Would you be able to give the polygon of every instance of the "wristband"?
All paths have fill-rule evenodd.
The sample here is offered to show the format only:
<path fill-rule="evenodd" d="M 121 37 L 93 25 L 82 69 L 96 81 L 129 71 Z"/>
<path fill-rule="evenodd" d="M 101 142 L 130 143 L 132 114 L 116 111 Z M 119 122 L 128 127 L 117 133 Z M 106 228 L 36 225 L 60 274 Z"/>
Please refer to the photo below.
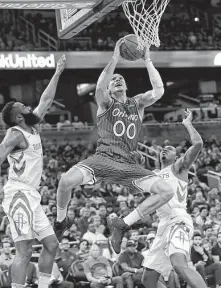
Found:
<path fill-rule="evenodd" d="M 137 269 L 135 269 L 135 273 L 137 273 Z"/>

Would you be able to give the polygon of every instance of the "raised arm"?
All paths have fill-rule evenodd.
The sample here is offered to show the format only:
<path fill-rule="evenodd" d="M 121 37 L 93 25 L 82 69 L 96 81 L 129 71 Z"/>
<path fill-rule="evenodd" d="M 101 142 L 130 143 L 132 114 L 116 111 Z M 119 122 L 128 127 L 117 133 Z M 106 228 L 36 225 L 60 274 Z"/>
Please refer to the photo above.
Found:
<path fill-rule="evenodd" d="M 201 151 L 203 147 L 203 141 L 200 135 L 193 126 L 192 123 L 192 113 L 188 108 L 185 112 L 185 118 L 182 123 L 187 130 L 189 134 L 191 139 L 192 145 L 186 152 L 184 156 L 180 158 L 176 162 L 174 166 L 176 170 L 180 171 L 181 169 L 185 170 L 189 170 L 189 169 L 194 162 Z"/>
<path fill-rule="evenodd" d="M 148 71 L 149 76 L 151 84 L 153 89 L 144 93 L 142 93 L 134 97 L 139 106 L 144 108 L 150 106 L 160 99 L 163 96 L 164 92 L 164 85 L 160 75 L 156 68 L 154 66 L 150 58 L 149 50 L 147 48 L 144 58 L 145 64 Z"/>
<path fill-rule="evenodd" d="M 63 55 L 58 61 L 56 70 L 54 75 L 50 81 L 48 85 L 42 95 L 40 100 L 39 104 L 34 111 L 35 114 L 42 119 L 43 119 L 48 109 L 49 109 L 53 102 L 56 92 L 57 86 L 60 76 L 62 73 L 64 69 L 66 61 L 65 55 Z"/>
<path fill-rule="evenodd" d="M 120 46 L 123 40 L 121 38 L 116 44 L 113 57 L 112 57 L 110 62 L 107 65 L 101 74 L 99 78 L 97 83 L 95 96 L 97 104 L 100 107 L 105 108 L 109 106 L 112 100 L 108 90 L 108 86 L 114 73 L 116 66 L 120 56 Z"/>

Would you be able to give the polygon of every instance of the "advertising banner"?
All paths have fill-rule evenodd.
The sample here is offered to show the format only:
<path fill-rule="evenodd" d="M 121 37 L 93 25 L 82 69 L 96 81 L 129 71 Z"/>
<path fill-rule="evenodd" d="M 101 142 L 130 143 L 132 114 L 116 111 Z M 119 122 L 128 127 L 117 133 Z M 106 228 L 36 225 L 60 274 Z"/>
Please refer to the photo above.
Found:
<path fill-rule="evenodd" d="M 0 53 L 0 70 L 14 70 L 23 69 L 27 70 L 40 69 L 55 69 L 57 60 L 65 53 L 67 60 L 66 69 L 101 69 L 105 67 L 113 55 L 113 52 L 50 52 L 34 52 L 12 52 Z M 217 67 L 221 66 L 221 52 L 217 51 L 156 51 L 151 53 L 151 57 L 156 67 L 161 68 L 188 68 L 211 67 Z M 116 67 L 129 69 L 134 68 L 145 68 L 143 60 L 133 61 L 129 61 L 121 59 Z"/>

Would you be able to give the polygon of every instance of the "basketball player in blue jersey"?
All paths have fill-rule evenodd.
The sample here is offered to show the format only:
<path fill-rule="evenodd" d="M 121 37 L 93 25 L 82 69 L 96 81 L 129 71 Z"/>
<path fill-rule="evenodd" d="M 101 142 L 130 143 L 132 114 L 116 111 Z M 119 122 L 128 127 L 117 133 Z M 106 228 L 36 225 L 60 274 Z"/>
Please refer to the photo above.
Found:
<path fill-rule="evenodd" d="M 97 84 L 95 97 L 98 105 L 97 118 L 98 133 L 99 138 L 95 155 L 77 164 L 62 176 L 58 187 L 57 198 L 57 220 L 54 227 L 58 239 L 66 229 L 72 225 L 71 221 L 66 217 L 67 207 L 71 197 L 71 191 L 76 186 L 95 182 L 101 180 L 111 183 L 116 183 L 128 186 L 133 185 L 143 191 L 151 192 L 151 196 L 147 199 L 134 211 L 124 219 L 125 228 L 136 222 L 144 215 L 151 213 L 169 201 L 173 195 L 170 185 L 154 173 L 137 164 L 134 156 L 132 152 L 137 149 L 138 139 L 144 113 L 144 108 L 150 106 L 162 97 L 164 93 L 164 87 L 160 76 L 149 57 L 149 51 L 145 52 L 144 60 L 153 89 L 152 90 L 138 95 L 132 98 L 128 98 L 126 94 L 127 88 L 124 78 L 118 74 L 113 74 L 120 56 L 120 46 L 123 40 L 119 40 L 116 46 L 113 57 L 100 76 Z M 115 251 L 119 254 L 122 234 L 116 236 L 112 244 Z"/>
<path fill-rule="evenodd" d="M 192 145 L 186 152 L 184 156 L 179 158 L 177 157 L 175 147 L 171 146 L 167 146 L 161 151 L 159 159 L 160 166 L 160 170 L 155 172 L 173 188 L 174 195 L 170 201 L 158 209 L 157 212 L 160 220 L 156 236 L 150 249 L 146 254 L 143 262 L 144 270 L 142 281 L 146 288 L 159 288 L 159 286 L 165 287 L 162 282 L 158 282 L 159 276 L 162 275 L 166 281 L 168 279 L 170 274 L 173 269 L 192 288 L 205 288 L 207 287 L 201 275 L 192 268 L 187 265 L 190 260 L 191 241 L 194 229 L 192 219 L 186 211 L 188 190 L 188 173 L 189 169 L 199 154 L 203 146 L 203 142 L 201 137 L 192 125 L 192 114 L 188 109 L 185 113 L 185 119 L 183 120 L 183 124 L 189 133 L 191 139 Z M 204 253 L 203 257 L 206 262 L 207 256 Z"/>
<path fill-rule="evenodd" d="M 30 108 L 19 102 L 11 102 L 5 105 L 2 111 L 2 116 L 5 123 L 9 128 L 4 139 L 0 145 L 0 165 L 4 162 L 7 156 L 9 164 L 9 169 L 8 180 L 3 189 L 4 193 L 3 208 L 9 219 L 12 237 L 15 244 L 16 254 L 11 267 L 12 288 L 18 288 L 25 287 L 26 276 L 28 267 L 32 254 L 32 247 L 33 241 L 36 237 L 42 243 L 43 247 L 39 259 L 39 282 L 38 287 L 43 288 L 48 288 L 50 280 L 54 260 L 58 246 L 58 241 L 55 235 L 52 227 L 40 204 L 41 197 L 38 191 L 43 169 L 43 157 L 41 141 L 38 129 L 38 124 L 44 117 L 53 102 L 55 95 L 57 86 L 60 76 L 64 69 L 65 65 L 65 55 L 58 60 L 56 71 L 54 75 L 41 97 L 40 102 L 36 109 L 32 112 Z"/>

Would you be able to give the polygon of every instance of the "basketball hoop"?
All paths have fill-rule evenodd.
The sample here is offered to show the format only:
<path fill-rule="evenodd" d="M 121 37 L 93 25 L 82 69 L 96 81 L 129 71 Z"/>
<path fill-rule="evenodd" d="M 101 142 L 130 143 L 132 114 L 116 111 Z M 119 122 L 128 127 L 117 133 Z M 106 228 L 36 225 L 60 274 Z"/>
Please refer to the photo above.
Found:
<path fill-rule="evenodd" d="M 138 49 L 142 50 L 146 47 L 148 48 L 152 45 L 158 47 L 160 46 L 159 31 L 159 25 L 163 14 L 170 0 L 151 0 L 153 4 L 147 4 L 148 0 L 125 0 L 122 5 L 124 12 L 130 23 L 134 31 L 134 32 L 138 39 L 139 44 Z"/>

